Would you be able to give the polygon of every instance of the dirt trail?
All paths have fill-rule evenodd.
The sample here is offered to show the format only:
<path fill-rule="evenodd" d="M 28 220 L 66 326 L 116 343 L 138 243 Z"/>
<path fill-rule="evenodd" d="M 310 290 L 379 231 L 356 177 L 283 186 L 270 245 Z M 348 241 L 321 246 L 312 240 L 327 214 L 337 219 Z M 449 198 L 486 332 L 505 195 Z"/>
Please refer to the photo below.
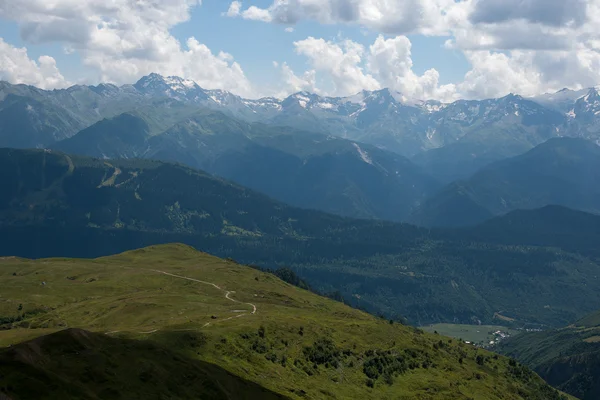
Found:
<path fill-rule="evenodd" d="M 155 272 L 164 274 L 170 276 L 191 281 L 208 285 L 212 286 L 221 291 L 225 291 L 225 298 L 231 301 L 236 303 L 248 305 L 253 308 L 251 314 L 256 314 L 257 308 L 254 304 L 241 302 L 230 297 L 231 294 L 235 293 L 235 291 L 226 291 L 217 285 L 213 283 L 182 276 L 169 273 L 162 271 L 156 270 L 152 270 Z M 221 320 L 219 322 L 227 321 L 235 318 L 239 318 L 248 314 L 239 314 L 238 315 Z M 209 326 L 211 323 L 209 322 L 202 326 L 205 327 Z"/>
<path fill-rule="evenodd" d="M 187 280 L 203 284 L 212 286 L 217 289 L 225 292 L 225 298 L 235 303 L 247 305 L 251 306 L 252 310 L 249 314 L 256 314 L 257 310 L 256 304 L 249 303 L 245 303 L 234 299 L 229 296 L 235 293 L 235 291 L 227 291 L 223 289 L 219 286 L 213 283 L 178 275 L 158 270 L 151 270 L 151 271 L 173 277 Z M 235 312 L 243 312 L 243 313 L 224 319 L 217 321 L 222 322 L 242 317 L 248 315 L 245 310 L 235 310 Z M 145 332 L 137 332 L 143 334 L 150 334 L 154 333 L 159 330 L 157 329 L 151 331 Z M 106 332 L 107 336 L 109 334 L 118 333 L 119 331 Z M 203 327 L 207 327 L 211 325 L 209 321 L 208 323 L 204 324 Z"/>

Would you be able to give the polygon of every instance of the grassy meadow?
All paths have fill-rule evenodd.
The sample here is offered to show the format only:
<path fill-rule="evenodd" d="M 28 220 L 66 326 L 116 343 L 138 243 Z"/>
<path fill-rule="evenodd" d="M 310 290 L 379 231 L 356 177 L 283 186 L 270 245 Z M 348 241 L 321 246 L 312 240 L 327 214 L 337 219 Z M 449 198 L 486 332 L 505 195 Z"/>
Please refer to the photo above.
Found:
<path fill-rule="evenodd" d="M 107 370 L 120 377 L 124 376 L 112 370 L 126 360 L 131 364 L 130 379 L 167 382 L 168 371 L 148 373 L 149 355 L 141 352 L 146 345 L 150 350 L 156 346 L 178 354 L 167 358 L 219 367 L 229 376 L 236 376 L 286 398 L 339 399 L 369 398 L 386 399 L 564 399 L 529 370 L 507 359 L 443 336 L 383 320 L 290 285 L 272 275 L 202 253 L 183 245 L 164 245 L 132 251 L 120 255 L 91 260 L 67 259 L 28 260 L 16 258 L 0 259 L 0 313 L 3 328 L 0 332 L 0 355 L 7 357 L 12 348 L 36 358 L 43 347 L 32 342 L 21 349 L 19 343 L 70 328 L 84 329 L 94 336 L 74 339 L 86 342 L 85 353 L 100 346 L 112 346 L 120 351 L 100 351 L 93 364 L 106 360 Z M 94 383 L 94 389 L 134 399 L 129 381 L 96 380 L 74 374 L 68 378 L 85 391 Z M 30 363 L 36 374 L 52 374 L 62 370 L 84 371 L 88 368 L 80 358 L 58 359 L 48 356 L 43 363 Z M 9 382 L 16 369 L 3 370 L 0 366 L 0 389 L 15 386 Z M 17 381 L 26 382 L 33 372 L 26 372 Z M 130 357 L 123 349 L 138 349 Z"/>

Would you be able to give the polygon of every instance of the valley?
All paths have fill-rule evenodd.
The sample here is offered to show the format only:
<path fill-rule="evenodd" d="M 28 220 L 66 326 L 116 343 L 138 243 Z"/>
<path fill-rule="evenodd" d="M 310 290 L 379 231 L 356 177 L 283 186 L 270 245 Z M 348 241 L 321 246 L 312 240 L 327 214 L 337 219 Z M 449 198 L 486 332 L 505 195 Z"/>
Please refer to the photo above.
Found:
<path fill-rule="evenodd" d="M 15 0 L 0 0 L 0 400 L 600 400 L 600 0 Z"/>
<path fill-rule="evenodd" d="M 599 349 L 600 320 L 598 311 L 587 316 L 564 327 L 557 329 L 527 333 L 510 339 L 500 344 L 497 350 L 504 354 L 510 355 L 532 368 L 551 384 L 583 400 L 589 400 L 597 398 L 600 392 L 596 381 L 597 371 L 600 366 Z"/>
<path fill-rule="evenodd" d="M 177 165 L 146 160 L 114 160 L 108 165 L 102 160 L 43 151 L 0 150 L 0 162 L 5 176 L 0 201 L 1 236 L 0 253 L 32 258 L 59 257 L 100 257 L 155 244 L 185 243 L 212 254 L 267 268 L 289 267 L 321 293 L 338 292 L 349 304 L 394 319 L 405 319 L 416 325 L 449 322 L 495 324 L 498 310 L 506 317 L 524 323 L 545 327 L 558 327 L 592 312 L 600 303 L 596 241 L 600 224 L 599 217 L 558 207 L 529 211 L 518 218 L 531 230 L 525 239 L 511 234 L 511 214 L 478 227 L 458 231 L 432 230 L 388 222 L 350 219 L 284 205 L 260 194 L 196 170 Z M 100 184 L 114 174 L 115 167 L 122 171 L 109 187 Z M 582 231 L 578 224 L 582 217 L 588 227 Z"/>
<path fill-rule="evenodd" d="M 40 398 L 40 389 L 55 398 L 136 398 L 147 398 L 151 392 L 167 398 L 283 398 L 570 399 L 544 383 L 529 367 L 559 389 L 586 400 L 595 397 L 593 348 L 599 340 L 592 326 L 571 324 L 600 308 L 600 219 L 599 188 L 600 154 L 597 143 L 594 88 L 555 104 L 553 100 L 512 95 L 497 99 L 439 102 L 412 102 L 390 90 L 364 91 L 357 96 L 333 98 L 301 91 L 284 99 L 247 100 L 223 91 L 207 91 L 191 81 L 151 74 L 132 85 L 77 86 L 53 92 L 1 82 L 0 153 L 0 279 L 7 288 L 0 295 L 0 358 L 0 394 L 15 399 Z M 511 360 L 486 351 L 483 347 L 515 357 Z"/>
<path fill-rule="evenodd" d="M 483 348 L 489 348 L 494 349 L 496 345 L 508 338 L 515 336 L 521 333 L 522 329 L 507 328 L 506 326 L 496 325 L 472 325 L 450 324 L 435 324 L 422 327 L 422 329 L 428 332 L 433 333 L 437 332 L 441 335 L 447 336 L 467 342 Z"/>

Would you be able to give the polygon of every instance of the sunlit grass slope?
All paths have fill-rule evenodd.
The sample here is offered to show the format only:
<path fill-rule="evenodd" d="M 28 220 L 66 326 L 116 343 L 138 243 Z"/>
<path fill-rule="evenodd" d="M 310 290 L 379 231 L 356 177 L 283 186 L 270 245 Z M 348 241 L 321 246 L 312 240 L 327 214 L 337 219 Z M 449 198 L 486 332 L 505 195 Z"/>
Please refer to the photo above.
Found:
<path fill-rule="evenodd" d="M 94 260 L 62 259 L 30 260 L 6 258 L 0 260 L 0 315 L 4 330 L 0 330 L 0 346 L 9 348 L 0 351 L 0 391 L 12 398 L 66 398 L 60 390 L 78 390 L 78 398 L 218 398 L 214 393 L 232 398 L 245 398 L 240 394 L 266 389 L 265 396 L 285 396 L 290 398 L 331 399 L 558 399 L 562 396 L 527 369 L 507 359 L 441 336 L 382 320 L 288 284 L 271 275 L 205 254 L 183 245 L 165 245 L 152 247 Z M 32 396 L 27 379 L 38 376 L 37 384 L 48 397 Z M 141 396 L 147 385 L 157 385 L 160 390 Z M 196 392 L 177 389 L 182 383 L 199 388 Z M 203 393 L 201 387 L 217 391 Z"/>

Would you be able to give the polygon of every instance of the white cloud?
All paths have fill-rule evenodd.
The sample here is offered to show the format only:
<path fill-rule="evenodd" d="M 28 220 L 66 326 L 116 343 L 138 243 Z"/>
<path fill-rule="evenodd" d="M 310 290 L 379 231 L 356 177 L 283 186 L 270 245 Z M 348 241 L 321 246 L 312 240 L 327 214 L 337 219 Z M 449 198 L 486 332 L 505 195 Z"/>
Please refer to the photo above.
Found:
<path fill-rule="evenodd" d="M 559 27 L 568 25 L 575 26 L 580 26 L 586 21 L 587 15 L 587 5 L 590 1 L 581 0 L 477 0 L 470 18 L 474 23 L 495 23 L 513 20 L 524 20 L 531 23 L 539 23 L 550 26 Z"/>
<path fill-rule="evenodd" d="M 321 91 L 316 84 L 316 70 L 311 70 L 304 72 L 302 76 L 297 76 L 292 70 L 287 63 L 282 63 L 281 68 L 282 76 L 285 87 L 275 96 L 281 98 L 293 93 L 304 91 L 317 93 L 321 93 Z"/>
<path fill-rule="evenodd" d="M 454 38 L 447 42 L 448 47 L 465 50 L 563 50 L 571 48 L 578 42 L 577 33 L 567 28 L 559 28 L 536 24 L 521 19 L 513 21 L 487 25 L 473 25 L 467 22 L 453 30 Z"/>
<path fill-rule="evenodd" d="M 242 3 L 239 1 L 233 1 L 230 5 L 228 11 L 223 15 L 230 17 L 235 17 L 240 15 L 240 11 L 242 7 Z"/>
<path fill-rule="evenodd" d="M 290 90 L 312 90 L 333 95 L 346 95 L 364 89 L 391 88 L 413 97 L 448 100 L 457 96 L 475 98 L 503 95 L 511 91 L 526 94 L 553 90 L 565 87 L 577 88 L 600 84 L 600 0 L 272 0 L 267 7 L 243 6 L 242 1 L 230 1 L 223 15 L 286 25 L 286 31 L 293 31 L 293 25 L 306 19 L 326 24 L 349 24 L 365 31 L 385 34 L 369 46 L 338 38 L 333 41 L 310 37 L 294 43 L 295 51 L 308 59 L 308 71 L 295 73 L 286 62 L 279 64 L 283 85 Z M 53 42 L 61 43 L 67 52 L 78 54 L 86 67 L 98 73 L 93 80 L 130 84 L 142 75 L 152 72 L 189 78 L 208 88 L 221 88 L 246 96 L 257 96 L 242 68 L 230 54 L 211 50 L 194 37 L 179 41 L 170 32 L 173 27 L 188 20 L 192 9 L 202 3 L 198 0 L 0 0 L 0 19 L 17 21 L 23 40 L 38 44 Z M 448 37 L 447 47 L 463 53 L 471 66 L 463 81 L 448 85 L 440 85 L 440 75 L 435 65 L 419 76 L 413 70 L 410 42 L 403 34 L 413 33 Z M 50 56 L 31 61 L 23 49 L 17 49 L 3 42 L 2 75 L 5 79 L 32 83 L 45 87 L 63 86 L 67 84 Z"/>
<path fill-rule="evenodd" d="M 226 13 L 223 13 L 224 16 L 231 17 L 241 17 L 245 19 L 266 22 L 271 22 L 271 17 L 268 11 L 255 6 L 251 6 L 247 9 L 242 12 L 242 1 L 232 1 Z"/>
<path fill-rule="evenodd" d="M 420 76 L 414 73 L 411 52 L 412 43 L 405 35 L 386 40 L 383 36 L 379 36 L 371 47 L 367 65 L 370 72 L 377 78 L 381 85 L 398 91 L 407 97 L 417 99 L 436 99 L 444 101 L 453 100 L 456 94 L 456 89 L 454 85 L 439 85 L 439 72 L 434 69 L 430 69 Z"/>
<path fill-rule="evenodd" d="M 535 94 L 541 85 L 541 74 L 533 64 L 528 54 L 524 52 L 515 52 L 510 56 L 500 53 L 493 53 L 489 51 L 477 51 L 465 53 L 473 69 L 467 73 L 463 82 L 458 85 L 461 96 L 469 98 L 489 98 L 502 96 L 511 92 L 520 94 L 525 96 Z"/>
<path fill-rule="evenodd" d="M 286 27 L 285 30 L 285 32 L 289 33 L 293 33 L 294 32 L 294 28 L 292 27 Z"/>
<path fill-rule="evenodd" d="M 463 2 L 460 15 L 452 23 L 453 38 L 447 42 L 447 47 L 463 51 L 472 68 L 465 76 L 464 82 L 457 84 L 460 96 L 477 98 L 499 96 L 510 92 L 528 95 L 554 91 L 567 87 L 575 89 L 597 85 L 600 81 L 600 55 L 598 47 L 600 43 L 600 32 L 597 28 L 600 21 L 600 0 L 474 0 Z"/>
<path fill-rule="evenodd" d="M 464 80 L 457 85 L 457 90 L 462 98 L 486 98 L 499 97 L 511 93 L 529 96 L 547 92 L 554 92 L 565 87 L 579 89 L 597 85 L 600 81 L 600 53 L 581 45 L 573 51 L 551 51 L 513 50 L 506 53 L 494 52 L 486 50 L 466 51 L 465 55 L 473 68 L 465 75 Z"/>
<path fill-rule="evenodd" d="M 439 73 L 434 68 L 419 76 L 414 73 L 411 55 L 411 42 L 406 36 L 399 36 L 386 40 L 382 35 L 367 49 L 352 40 L 342 40 L 335 42 L 310 37 L 304 40 L 295 42 L 296 52 L 307 57 L 311 68 L 302 77 L 296 76 L 287 64 L 282 64 L 282 71 L 288 91 L 308 90 L 335 96 L 345 96 L 354 94 L 363 90 L 376 90 L 387 87 L 400 92 L 407 98 L 418 99 L 427 99 L 434 98 L 446 101 L 454 100 L 456 89 L 454 85 L 439 85 Z M 317 85 L 317 81 L 333 84 L 333 87 L 324 87 Z M 316 80 L 319 75 L 322 80 Z"/>
<path fill-rule="evenodd" d="M 292 25 L 302 20 L 315 20 L 324 24 L 343 23 L 354 24 L 385 33 L 390 34 L 420 33 L 429 34 L 439 34 L 447 32 L 446 16 L 456 4 L 454 0 L 403 0 L 399 1 L 381 0 L 274 0 L 271 6 L 264 8 L 252 6 L 241 13 L 244 18 Z"/>
<path fill-rule="evenodd" d="M 335 87 L 328 93 L 341 95 L 360 87 L 364 89 L 387 86 L 409 95 L 447 99 L 457 97 L 481 98 L 514 92 L 532 94 L 567 87 L 575 88 L 600 84 L 600 69 L 597 64 L 600 51 L 600 0 L 354 0 L 273 0 L 267 8 L 252 7 L 239 12 L 243 17 L 267 22 L 292 25 L 304 20 L 312 20 L 325 24 L 352 24 L 368 30 L 388 34 L 386 38 L 379 38 L 371 47 L 368 55 L 349 52 L 343 42 L 333 43 L 311 38 L 295 43 L 297 51 L 309 58 L 311 68 L 332 81 Z M 450 85 L 439 85 L 439 72 L 432 68 L 419 77 L 413 72 L 409 41 L 401 35 L 408 33 L 442 36 L 449 36 L 447 47 L 463 53 L 472 66 L 463 81 Z M 324 61 L 317 60 L 320 54 L 330 58 Z"/>
<path fill-rule="evenodd" d="M 296 75 L 286 63 L 281 66 L 287 92 L 306 90 L 333 96 L 345 96 L 364 90 L 374 90 L 385 87 L 398 91 L 410 99 L 435 99 L 446 102 L 462 98 L 475 99 L 501 97 L 512 92 L 527 96 L 559 90 L 566 86 L 575 89 L 597 85 L 600 81 L 600 52 L 591 49 L 585 44 L 579 44 L 575 51 L 563 50 L 514 50 L 503 52 L 488 50 L 463 50 L 471 67 L 462 81 L 451 84 L 440 84 L 440 74 L 434 67 L 419 75 L 414 72 L 411 50 L 412 44 L 405 35 L 386 39 L 381 34 L 368 49 L 350 40 L 328 41 L 311 37 L 294 43 L 297 53 L 308 58 L 310 69 L 302 75 Z"/>
<path fill-rule="evenodd" d="M 192 37 L 182 44 L 168 31 L 174 26 L 188 20 L 192 8 L 202 3 L 198 0 L 113 0 L 109 2 L 97 0 L 18 0 L 0 0 L 0 17 L 18 21 L 23 39 L 34 43 L 55 42 L 64 43 L 66 51 L 79 53 L 85 66 L 90 67 L 98 72 L 97 80 L 113 82 L 118 84 L 131 82 L 150 72 L 156 72 L 167 75 L 178 75 L 195 80 L 206 87 L 226 89 L 247 96 L 252 96 L 251 86 L 240 65 L 234 61 L 232 56 L 224 53 L 214 54 L 205 46 Z"/>
<path fill-rule="evenodd" d="M 371 75 L 364 72 L 362 65 L 363 61 L 364 47 L 357 43 L 349 40 L 345 40 L 339 43 L 309 37 L 307 39 L 295 42 L 296 52 L 307 57 L 313 69 L 319 72 L 325 73 L 330 80 L 334 87 L 333 92 L 338 95 L 350 95 L 364 89 L 369 90 L 379 89 L 381 84 Z"/>
<path fill-rule="evenodd" d="M 22 83 L 36 86 L 42 88 L 61 88 L 70 85 L 61 74 L 57 68 L 55 59 L 49 56 L 45 55 L 38 58 L 37 62 L 30 59 L 25 48 L 15 48 L 0 38 L 0 80 L 5 80 L 14 83 Z"/>
<path fill-rule="evenodd" d="M 272 18 L 271 14 L 268 11 L 255 6 L 251 6 L 246 10 L 241 13 L 241 14 L 244 19 L 260 21 L 265 22 L 271 22 Z"/>

